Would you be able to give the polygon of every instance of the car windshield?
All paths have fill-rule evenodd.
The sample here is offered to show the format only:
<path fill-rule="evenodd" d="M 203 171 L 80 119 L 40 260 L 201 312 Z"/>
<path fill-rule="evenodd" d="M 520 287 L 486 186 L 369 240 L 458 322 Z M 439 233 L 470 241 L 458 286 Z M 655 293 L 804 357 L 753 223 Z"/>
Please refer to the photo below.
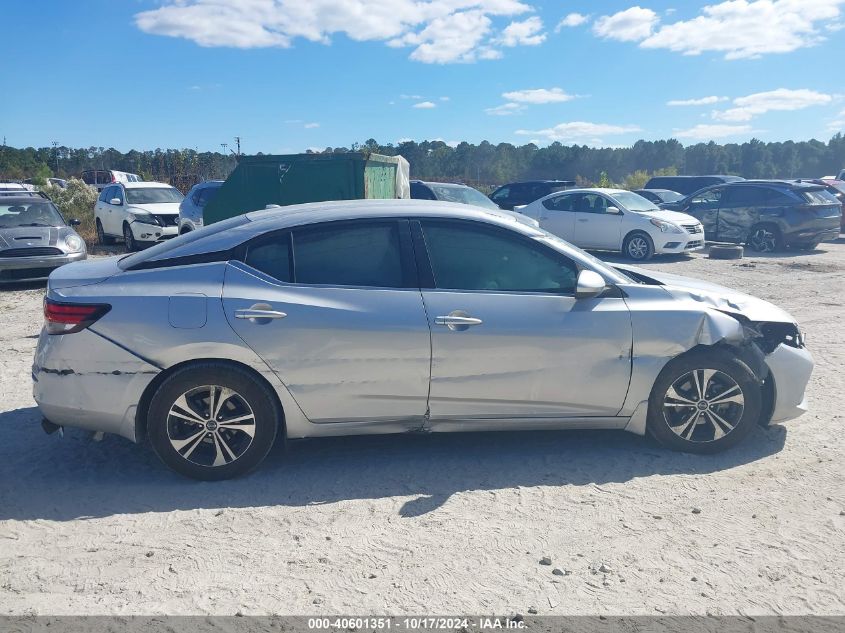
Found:
<path fill-rule="evenodd" d="M 677 192 L 671 191 L 664 191 L 657 194 L 657 195 L 663 202 L 668 203 L 676 202 L 681 200 L 685 197 Z"/>
<path fill-rule="evenodd" d="M 438 200 L 459 203 L 481 207 L 489 209 L 499 209 L 499 207 L 483 194 L 475 189 L 466 186 L 430 183 L 428 185 L 433 191 Z"/>
<path fill-rule="evenodd" d="M 626 210 L 633 212 L 649 212 L 659 210 L 657 206 L 652 202 L 643 197 L 638 194 L 631 192 L 620 192 L 612 194 L 612 198 Z"/>
<path fill-rule="evenodd" d="M 0 201 L 0 228 L 25 227 L 35 227 L 40 226 L 49 227 L 66 225 L 58 210 L 51 202 L 41 199 L 31 202 L 13 201 Z"/>
<path fill-rule="evenodd" d="M 146 187 L 144 188 L 126 188 L 126 201 L 130 204 L 180 203 L 184 197 L 179 191 L 172 187 Z"/>

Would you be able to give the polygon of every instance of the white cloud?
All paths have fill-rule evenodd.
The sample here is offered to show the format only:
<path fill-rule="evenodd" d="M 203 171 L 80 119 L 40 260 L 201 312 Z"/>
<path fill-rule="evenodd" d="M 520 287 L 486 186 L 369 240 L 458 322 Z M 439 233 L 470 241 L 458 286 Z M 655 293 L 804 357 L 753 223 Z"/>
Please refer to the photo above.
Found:
<path fill-rule="evenodd" d="M 549 89 L 533 89 L 514 91 L 503 93 L 502 97 L 508 101 L 513 102 L 531 104 L 541 104 L 567 102 L 575 98 L 575 97 L 564 92 L 561 88 L 556 87 Z"/>
<path fill-rule="evenodd" d="M 673 135 L 677 138 L 683 138 L 695 140 L 708 140 L 725 138 L 751 134 L 753 131 L 750 125 L 723 125 L 717 124 L 713 125 L 701 124 L 692 128 L 684 130 L 676 130 Z"/>
<path fill-rule="evenodd" d="M 730 100 L 728 97 L 709 96 L 704 98 L 683 100 L 672 100 L 666 103 L 668 106 L 677 107 L 710 105 Z"/>
<path fill-rule="evenodd" d="M 437 107 L 436 104 L 430 101 L 423 101 L 413 105 L 412 108 L 419 109 L 433 109 Z"/>
<path fill-rule="evenodd" d="M 642 40 L 652 35 L 653 30 L 659 21 L 658 15 L 652 10 L 636 6 L 609 16 L 603 16 L 597 19 L 593 27 L 594 33 L 600 37 L 622 41 L 635 41 Z"/>
<path fill-rule="evenodd" d="M 450 97 L 446 96 L 442 96 L 438 99 L 441 101 L 446 102 L 450 101 Z"/>
<path fill-rule="evenodd" d="M 731 122 L 746 122 L 751 120 L 755 117 L 771 111 L 792 111 L 801 110 L 809 107 L 830 104 L 835 98 L 831 95 L 807 89 L 796 90 L 784 89 L 779 89 L 771 91 L 758 93 L 735 99 L 733 103 L 735 107 L 722 111 L 713 111 L 713 119 Z"/>
<path fill-rule="evenodd" d="M 522 21 L 516 21 L 511 23 L 504 29 L 498 42 L 507 47 L 526 46 L 535 46 L 540 44 L 546 39 L 546 35 L 542 33 L 543 25 L 541 18 L 535 16 Z"/>
<path fill-rule="evenodd" d="M 666 49 L 686 55 L 698 55 L 705 52 L 722 52 L 727 60 L 761 57 L 766 54 L 791 52 L 803 48 L 817 45 L 825 40 L 824 32 L 834 32 L 841 27 L 841 7 L 845 0 L 727 0 L 704 6 L 699 15 L 693 18 L 659 26 L 659 19 L 654 12 L 637 6 L 611 16 L 604 16 L 596 21 L 594 30 L 598 36 L 625 41 L 638 41 L 641 47 L 649 49 Z"/>
<path fill-rule="evenodd" d="M 584 24 L 590 20 L 590 16 L 578 13 L 570 13 L 563 18 L 558 24 L 555 29 L 555 32 L 559 32 L 564 28 L 578 27 Z"/>
<path fill-rule="evenodd" d="M 303 127 L 306 129 L 315 129 L 320 127 L 320 123 L 316 122 L 311 122 L 309 123 L 305 123 Z"/>
<path fill-rule="evenodd" d="M 518 22 L 512 19 L 530 12 L 533 8 L 519 0 L 353 0 L 186 0 L 160 0 L 161 7 L 137 13 L 134 17 L 138 28 L 148 33 L 189 39 L 202 46 L 243 48 L 290 47 L 298 39 L 330 45 L 333 35 L 342 34 L 355 41 L 381 41 L 393 47 L 415 47 L 410 55 L 411 59 L 427 63 L 471 62 L 480 59 L 494 59 L 502 55 L 497 46 L 537 45 L 545 39 L 540 19 L 535 16 Z M 499 20 L 511 20 L 507 27 Z"/>
<path fill-rule="evenodd" d="M 507 116 L 517 114 L 525 110 L 525 106 L 515 103 L 506 103 L 499 106 L 485 109 L 485 112 L 490 115 L 499 116 Z"/>
<path fill-rule="evenodd" d="M 539 130 L 517 130 L 515 134 L 529 136 L 536 138 L 541 138 L 547 141 L 557 141 L 584 144 L 599 145 L 603 143 L 602 137 L 609 135 L 619 135 L 643 131 L 637 125 L 622 125 L 600 124 L 585 122 L 568 122 L 559 124 L 551 128 Z"/>

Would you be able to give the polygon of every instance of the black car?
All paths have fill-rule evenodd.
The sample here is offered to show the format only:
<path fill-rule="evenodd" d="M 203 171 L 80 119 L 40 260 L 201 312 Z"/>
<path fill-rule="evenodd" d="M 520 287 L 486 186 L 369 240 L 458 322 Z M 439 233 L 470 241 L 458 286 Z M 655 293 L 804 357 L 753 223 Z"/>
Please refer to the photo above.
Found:
<path fill-rule="evenodd" d="M 772 252 L 791 246 L 812 251 L 820 242 L 838 238 L 843 205 L 821 185 L 799 182 L 775 181 L 742 181 L 708 187 L 676 203 L 664 204 L 662 208 L 683 212 L 693 216 L 701 221 L 709 240 L 722 242 L 745 243 L 753 250 L 760 252 Z"/>
<path fill-rule="evenodd" d="M 575 181 L 557 180 L 544 180 L 542 181 L 529 181 L 512 183 L 501 186 L 490 195 L 491 200 L 502 209 L 513 211 L 515 206 L 523 206 L 531 203 L 552 193 L 575 187 Z"/>
<path fill-rule="evenodd" d="M 678 202 L 685 197 L 680 193 L 666 189 L 639 189 L 632 192 L 635 193 L 658 205 L 669 203 Z"/>
<path fill-rule="evenodd" d="M 725 183 L 743 181 L 744 179 L 738 176 L 720 175 L 709 175 L 707 176 L 659 176 L 651 178 L 646 184 L 644 188 L 648 190 L 659 189 L 665 189 L 677 192 L 686 196 L 694 193 L 706 187 Z"/>

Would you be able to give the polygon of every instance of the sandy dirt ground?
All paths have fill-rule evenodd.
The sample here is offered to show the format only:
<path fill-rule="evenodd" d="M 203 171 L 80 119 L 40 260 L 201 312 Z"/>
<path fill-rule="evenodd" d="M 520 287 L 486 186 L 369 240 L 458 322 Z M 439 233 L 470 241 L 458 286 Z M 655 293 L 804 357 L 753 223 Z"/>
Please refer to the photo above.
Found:
<path fill-rule="evenodd" d="M 346 438 L 295 443 L 273 453 L 259 471 L 241 480 L 201 484 L 169 473 L 149 449 L 112 436 L 94 443 L 84 431 L 68 431 L 63 438 L 43 434 L 31 394 L 30 365 L 41 321 L 42 286 L 0 290 L 0 397 L 0 614 L 387 614 L 526 613 L 531 606 L 541 614 L 845 614 L 845 241 L 814 252 L 722 262 L 703 258 L 657 259 L 647 266 L 719 282 L 773 301 L 791 312 L 805 329 L 818 365 L 809 389 L 812 411 L 799 420 L 757 432 L 743 445 L 722 455 L 703 457 L 669 453 L 643 438 L 619 432 L 520 433 Z"/>

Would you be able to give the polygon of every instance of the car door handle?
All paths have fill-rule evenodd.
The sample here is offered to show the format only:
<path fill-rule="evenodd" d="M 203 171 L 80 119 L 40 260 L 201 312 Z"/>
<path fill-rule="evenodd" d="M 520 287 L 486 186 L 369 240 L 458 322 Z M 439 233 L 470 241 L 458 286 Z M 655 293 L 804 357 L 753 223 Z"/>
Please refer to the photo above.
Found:
<path fill-rule="evenodd" d="M 581 222 L 589 222 L 589 219 L 587 218 L 580 218 L 576 221 Z"/>
<path fill-rule="evenodd" d="M 256 320 L 271 319 L 281 319 L 287 317 L 286 313 L 269 309 L 258 309 L 251 308 L 247 309 L 239 309 L 235 311 L 234 316 L 238 319 Z"/>
<path fill-rule="evenodd" d="M 478 318 L 472 317 L 464 311 L 454 311 L 448 315 L 435 317 L 435 324 L 447 327 L 453 331 L 463 331 L 473 326 L 481 325 L 484 322 Z"/>

